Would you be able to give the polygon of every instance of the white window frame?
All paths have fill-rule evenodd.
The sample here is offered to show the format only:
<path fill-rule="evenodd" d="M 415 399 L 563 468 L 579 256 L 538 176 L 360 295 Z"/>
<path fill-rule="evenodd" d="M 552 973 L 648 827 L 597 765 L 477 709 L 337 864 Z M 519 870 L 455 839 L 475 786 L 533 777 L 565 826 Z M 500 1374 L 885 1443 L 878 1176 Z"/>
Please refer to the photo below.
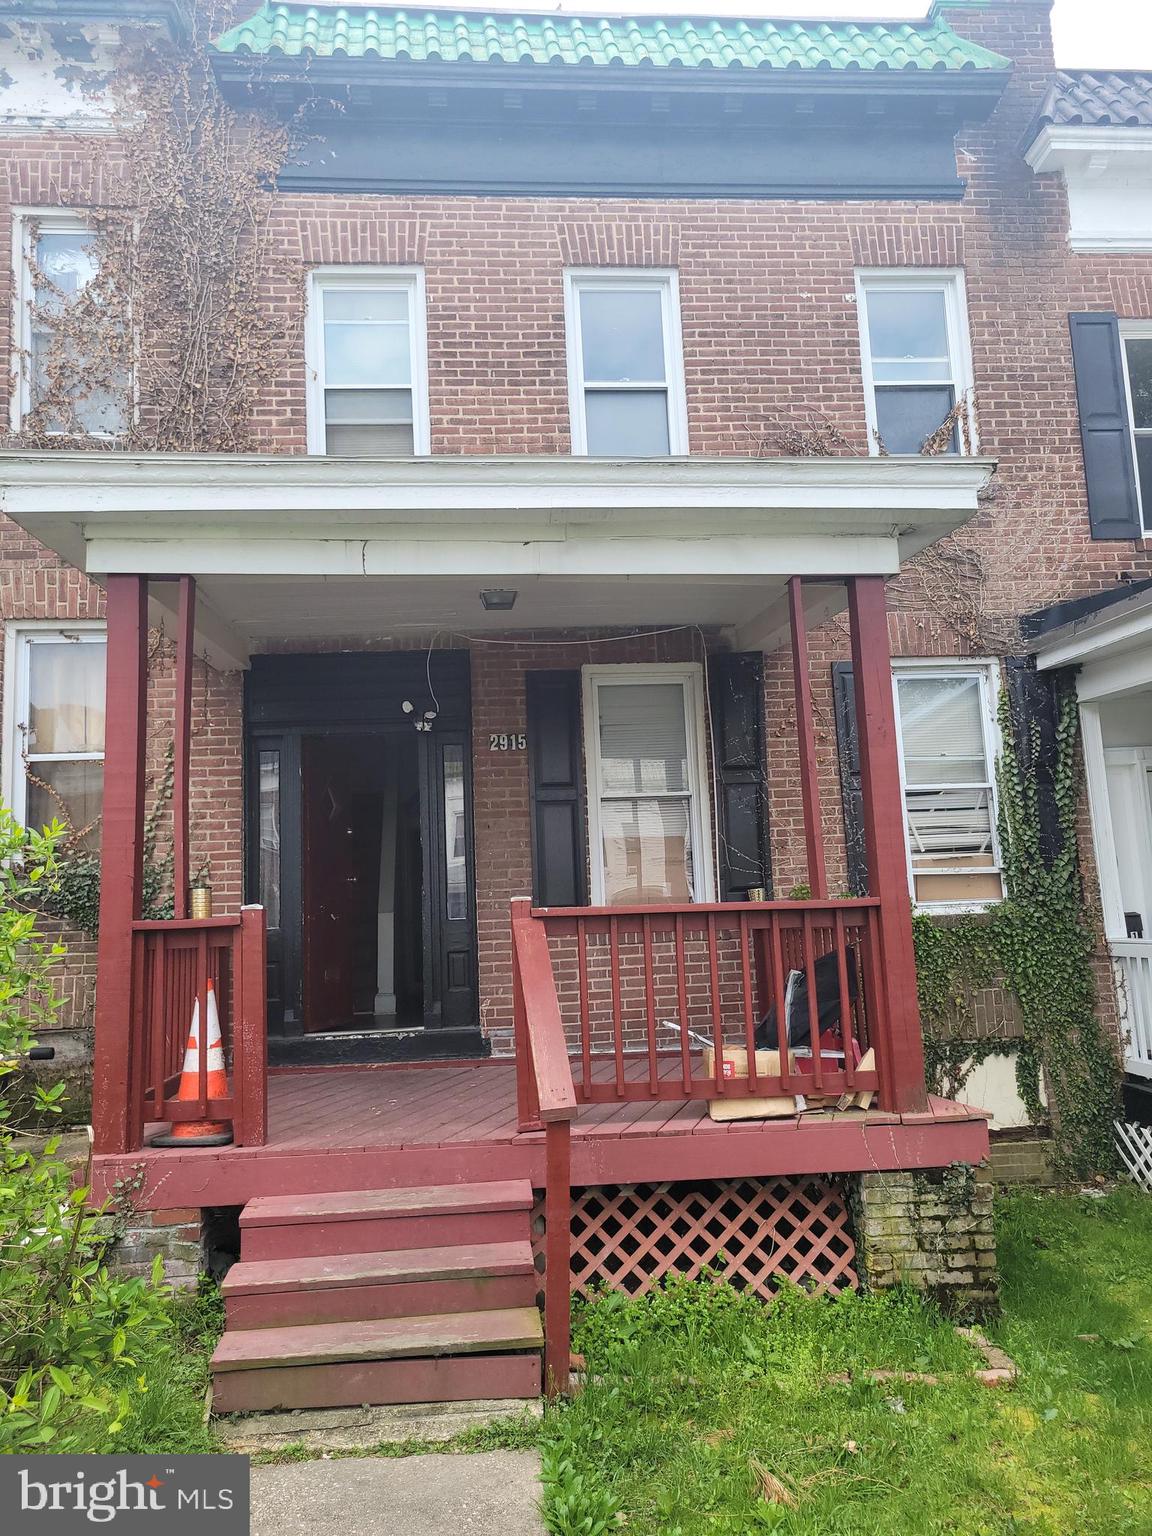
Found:
<path fill-rule="evenodd" d="M 922 658 L 900 657 L 892 660 L 892 681 L 901 793 L 901 803 L 909 889 L 915 909 L 935 913 L 983 911 L 1003 900 L 1003 866 L 998 834 L 999 805 L 996 772 L 1002 746 L 996 704 L 1001 684 L 1000 664 L 992 658 Z M 948 678 L 964 675 L 977 675 L 980 685 L 984 751 L 990 789 L 992 866 L 976 872 L 970 868 L 932 870 L 931 874 L 997 875 L 1001 884 L 1001 897 L 945 902 L 923 902 L 917 900 L 907 809 L 907 790 L 898 683 L 900 674 Z"/>
<path fill-rule="evenodd" d="M 35 296 L 32 278 L 33 258 L 32 229 L 48 229 L 58 234 L 91 233 L 91 224 L 78 212 L 57 207 L 20 207 L 12 211 L 12 244 L 13 300 L 11 369 L 15 384 L 10 397 L 9 418 L 11 430 L 18 433 L 32 408 L 30 365 L 32 346 L 32 322 Z M 88 433 L 59 433 L 74 440 L 117 441 L 121 433 L 92 432 Z M 135 410 L 135 372 L 132 382 L 132 409 Z"/>
<path fill-rule="evenodd" d="M 688 772 L 689 833 L 692 840 L 694 903 L 715 901 L 715 848 L 707 766 L 705 700 L 703 670 L 699 663 L 669 664 L 641 663 L 583 666 L 582 671 L 584 741 L 592 906 L 605 906 L 603 835 L 601 816 L 601 768 L 598 705 L 599 688 L 649 682 L 678 683 L 683 690 Z M 633 794 L 617 798 L 633 800 L 644 797 Z"/>
<path fill-rule="evenodd" d="M 309 272 L 305 319 L 307 453 L 327 456 L 326 445 L 324 352 L 322 291 L 330 289 L 371 290 L 389 288 L 405 291 L 410 297 L 410 351 L 414 457 L 428 456 L 431 452 L 428 390 L 426 292 L 423 268 L 414 266 L 382 266 L 350 265 L 316 267 Z"/>
<path fill-rule="evenodd" d="M 688 428 L 678 275 L 675 268 L 567 268 L 564 275 L 566 345 L 572 452 L 574 456 L 589 456 L 585 402 L 587 387 L 584 380 L 579 296 L 588 289 L 621 289 L 657 291 L 660 295 L 665 357 L 665 381 L 637 381 L 590 387 L 612 390 L 667 390 L 669 457 L 688 455 Z"/>
<path fill-rule="evenodd" d="M 855 271 L 855 290 L 869 453 L 875 457 L 881 451 L 877 440 L 876 383 L 873 372 L 867 317 L 866 294 L 871 289 L 918 291 L 939 291 L 944 293 L 949 354 L 952 377 L 939 383 L 951 383 L 957 399 L 966 398 L 966 415 L 971 454 L 979 453 L 976 413 L 974 406 L 974 380 L 969 329 L 965 276 L 960 268 L 862 268 Z M 958 434 L 960 456 L 965 452 L 962 432 Z M 900 387 L 881 381 L 881 388 Z M 916 386 L 922 387 L 932 381 L 916 381 Z"/>
<path fill-rule="evenodd" d="M 1129 373 L 1127 344 L 1129 340 L 1152 340 L 1152 320 L 1120 320 L 1119 331 L 1123 356 L 1123 378 L 1137 500 L 1142 530 L 1149 533 L 1152 522 L 1152 508 L 1144 509 L 1136 445 L 1138 437 L 1152 437 L 1152 428 L 1137 429 Z"/>
<path fill-rule="evenodd" d="M 27 809 L 27 777 L 25 769 L 26 737 L 30 703 L 31 648 L 38 642 L 66 639 L 76 643 L 107 643 L 106 623 L 96 620 L 57 620 L 27 620 L 9 621 L 4 628 L 4 692 L 0 762 L 0 793 L 18 823 L 25 826 Z M 75 761 L 105 761 L 106 752 L 93 753 L 65 753 L 45 755 L 44 760 Z"/>

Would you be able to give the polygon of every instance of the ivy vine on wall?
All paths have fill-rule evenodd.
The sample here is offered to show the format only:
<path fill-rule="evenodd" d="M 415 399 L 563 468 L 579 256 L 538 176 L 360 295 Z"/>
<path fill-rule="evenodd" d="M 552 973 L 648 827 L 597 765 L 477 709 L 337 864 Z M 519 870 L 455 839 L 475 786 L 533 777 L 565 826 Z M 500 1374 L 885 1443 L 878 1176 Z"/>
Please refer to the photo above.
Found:
<path fill-rule="evenodd" d="M 965 1017 L 968 992 L 1003 980 L 1017 1001 L 1022 1029 L 1016 1068 L 1018 1089 L 1033 1123 L 1051 1122 L 1056 1165 L 1065 1176 L 1078 1179 L 1115 1165 L 1111 1126 L 1118 1107 L 1120 1069 L 1114 1045 L 1098 1018 L 1092 963 L 1095 940 L 1085 909 L 1077 853 L 1076 816 L 1080 787 L 1077 708 L 1074 690 L 1065 686 L 1059 698 L 1053 792 L 1062 834 L 1060 850 L 1047 862 L 1042 853 L 1038 791 L 1035 773 L 1023 771 L 1016 749 L 1008 696 L 1002 693 L 999 708 L 1003 747 L 997 770 L 1005 899 L 985 913 L 941 920 L 919 912 L 914 917 L 919 998 L 924 1026 L 929 1079 L 936 1091 L 957 1093 L 975 1064 L 1004 1049 L 1003 1041 L 970 1042 L 957 1039 L 947 1025 Z M 1041 1102 L 1041 1080 L 1047 1093 L 1047 1107 Z"/>

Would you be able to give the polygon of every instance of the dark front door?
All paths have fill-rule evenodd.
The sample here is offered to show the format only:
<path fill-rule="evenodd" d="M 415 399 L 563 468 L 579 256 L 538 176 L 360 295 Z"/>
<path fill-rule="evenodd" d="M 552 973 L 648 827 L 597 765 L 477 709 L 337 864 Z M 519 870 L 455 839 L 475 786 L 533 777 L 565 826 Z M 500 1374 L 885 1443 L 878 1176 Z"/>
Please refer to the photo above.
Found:
<path fill-rule="evenodd" d="M 255 658 L 249 681 L 248 896 L 264 903 L 269 913 L 269 1027 L 274 1036 L 381 1037 L 380 1054 L 388 1055 L 386 1036 L 403 1037 L 403 1054 L 437 1054 L 470 1047 L 455 1032 L 478 1032 L 467 655 L 438 651 L 430 660 L 423 654 Z M 429 731 L 413 730 L 430 697 L 438 711 Z M 315 1060 L 324 1042 L 314 1040 L 307 1059 Z"/>

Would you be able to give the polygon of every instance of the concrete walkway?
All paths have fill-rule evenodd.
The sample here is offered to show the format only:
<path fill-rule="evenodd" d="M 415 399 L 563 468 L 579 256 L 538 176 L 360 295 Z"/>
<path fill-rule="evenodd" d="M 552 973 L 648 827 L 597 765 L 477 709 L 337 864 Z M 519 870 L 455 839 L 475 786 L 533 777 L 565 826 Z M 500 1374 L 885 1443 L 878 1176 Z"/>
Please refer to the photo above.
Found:
<path fill-rule="evenodd" d="M 540 1536 L 544 1529 L 539 1513 L 539 1456 L 533 1451 L 497 1451 L 481 1453 L 430 1454 L 396 1458 L 341 1458 L 252 1468 L 252 1536 L 316 1536 L 317 1532 L 331 1531 L 343 1536 L 497 1536 Z"/>

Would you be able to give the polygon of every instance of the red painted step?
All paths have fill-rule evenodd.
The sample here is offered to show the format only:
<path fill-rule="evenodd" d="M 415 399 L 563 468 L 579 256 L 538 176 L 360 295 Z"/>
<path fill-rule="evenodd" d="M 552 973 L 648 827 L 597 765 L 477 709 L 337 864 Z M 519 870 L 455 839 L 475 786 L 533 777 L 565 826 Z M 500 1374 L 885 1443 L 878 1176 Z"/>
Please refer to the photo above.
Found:
<path fill-rule="evenodd" d="M 542 1391 L 541 1364 L 539 1354 L 496 1354 L 407 1359 L 391 1361 L 367 1361 L 228 1372 L 213 1377 L 212 1411 L 216 1413 L 274 1411 L 280 1409 L 344 1407 L 366 1404 L 410 1404 L 452 1402 L 486 1399 L 537 1399 Z"/>
<path fill-rule="evenodd" d="M 255 1198 L 246 1205 L 240 1217 L 242 1260 L 286 1259 L 523 1240 L 533 1199 L 530 1183 L 518 1180 L 431 1188 L 341 1192 L 304 1196 L 276 1196 Z"/>
<path fill-rule="evenodd" d="M 479 1312 L 225 1332 L 213 1356 L 213 1409 L 219 1412 L 364 1403 L 442 1401 L 476 1397 L 533 1397 L 540 1389 L 540 1351 L 543 1342 L 540 1315 L 533 1306 Z"/>
<path fill-rule="evenodd" d="M 514 1242 L 262 1261 L 244 1261 L 233 1266 L 222 1284 L 228 1329 L 248 1329 L 488 1310 L 532 1305 L 538 1288 L 529 1241 Z"/>

